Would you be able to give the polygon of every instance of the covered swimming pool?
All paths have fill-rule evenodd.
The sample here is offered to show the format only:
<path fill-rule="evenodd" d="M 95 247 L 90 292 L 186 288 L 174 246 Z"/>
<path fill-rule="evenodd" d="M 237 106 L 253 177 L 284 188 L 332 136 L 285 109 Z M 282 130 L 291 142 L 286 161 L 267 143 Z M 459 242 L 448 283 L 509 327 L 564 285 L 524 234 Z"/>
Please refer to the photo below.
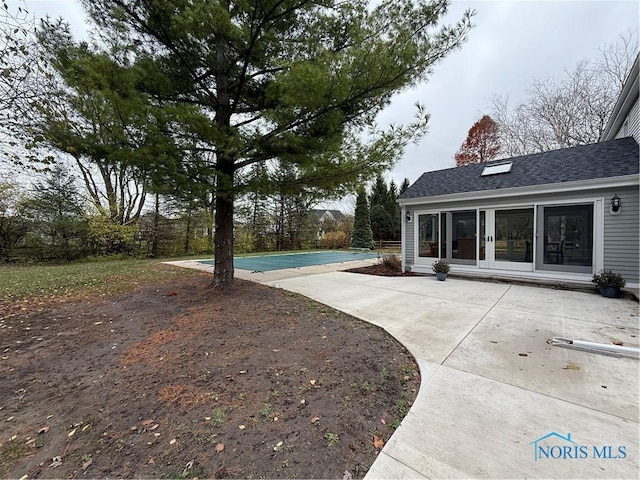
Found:
<path fill-rule="evenodd" d="M 378 254 L 369 252 L 349 251 L 322 251 L 318 252 L 310 252 L 283 254 L 238 257 L 234 257 L 234 268 L 256 272 L 262 272 L 319 265 L 349 262 L 377 258 Z M 203 260 L 198 262 L 200 263 L 213 266 L 214 260 Z"/>

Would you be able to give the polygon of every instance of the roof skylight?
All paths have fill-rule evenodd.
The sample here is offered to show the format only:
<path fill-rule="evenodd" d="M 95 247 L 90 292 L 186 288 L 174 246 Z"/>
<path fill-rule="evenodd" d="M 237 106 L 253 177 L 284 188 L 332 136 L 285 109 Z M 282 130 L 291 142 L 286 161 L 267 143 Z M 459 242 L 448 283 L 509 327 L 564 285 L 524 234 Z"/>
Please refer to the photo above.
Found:
<path fill-rule="evenodd" d="M 508 163 L 503 163 L 485 166 L 480 176 L 486 176 L 499 174 L 506 173 L 510 172 L 512 166 L 512 162 L 506 162 Z"/>

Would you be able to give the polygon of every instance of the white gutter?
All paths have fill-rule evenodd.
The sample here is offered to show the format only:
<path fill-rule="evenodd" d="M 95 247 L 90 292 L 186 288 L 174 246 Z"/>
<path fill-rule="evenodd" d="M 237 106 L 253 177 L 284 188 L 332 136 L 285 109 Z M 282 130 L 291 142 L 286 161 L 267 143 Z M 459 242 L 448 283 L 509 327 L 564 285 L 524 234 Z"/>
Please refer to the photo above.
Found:
<path fill-rule="evenodd" d="M 564 193 L 597 189 L 601 188 L 605 189 L 628 186 L 638 186 L 640 179 L 640 174 L 629 175 L 585 180 L 579 181 L 506 188 L 502 189 L 487 190 L 421 197 L 403 199 L 399 199 L 398 202 L 403 207 L 417 204 L 472 200 L 494 199 L 498 198 L 537 194 L 541 195 L 555 193 Z"/>

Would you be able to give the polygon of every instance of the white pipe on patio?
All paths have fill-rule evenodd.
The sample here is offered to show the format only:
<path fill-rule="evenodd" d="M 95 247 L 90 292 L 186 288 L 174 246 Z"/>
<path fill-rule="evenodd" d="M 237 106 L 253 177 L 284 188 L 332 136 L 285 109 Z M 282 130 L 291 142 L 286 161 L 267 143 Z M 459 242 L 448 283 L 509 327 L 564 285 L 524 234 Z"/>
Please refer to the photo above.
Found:
<path fill-rule="evenodd" d="M 640 358 L 640 348 L 627 347 L 616 345 L 589 342 L 587 341 L 576 340 L 559 337 L 553 337 L 550 343 L 555 346 L 583 351 L 593 353 L 597 353 L 619 357 L 621 356 L 633 358 Z"/>

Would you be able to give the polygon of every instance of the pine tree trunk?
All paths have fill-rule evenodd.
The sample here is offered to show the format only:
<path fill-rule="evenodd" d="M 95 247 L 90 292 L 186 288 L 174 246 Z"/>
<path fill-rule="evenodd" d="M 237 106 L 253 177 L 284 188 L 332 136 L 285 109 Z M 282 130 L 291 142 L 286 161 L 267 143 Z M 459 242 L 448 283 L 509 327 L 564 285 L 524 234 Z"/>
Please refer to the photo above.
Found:
<path fill-rule="evenodd" d="M 216 180 L 217 192 L 215 202 L 215 225 L 214 238 L 215 248 L 214 277 L 213 282 L 214 288 L 221 290 L 227 290 L 234 287 L 234 271 L 233 258 L 234 254 L 233 243 L 233 214 L 234 206 L 232 189 L 233 179 L 233 174 L 227 174 L 219 173 Z"/>
<path fill-rule="evenodd" d="M 228 290 L 234 287 L 233 243 L 234 193 L 234 175 L 235 171 L 234 158 L 229 155 L 225 144 L 217 145 L 216 156 L 215 224 L 214 229 L 214 274 L 213 285 L 216 290 Z M 228 54 L 229 46 L 221 36 L 217 43 L 216 55 L 217 65 L 216 81 L 217 91 L 217 102 L 216 113 L 214 122 L 221 132 L 230 129 L 232 112 L 231 105 L 231 93 L 230 80 L 232 68 Z M 228 0 L 222 2 L 223 8 L 229 12 L 230 6 Z"/>
<path fill-rule="evenodd" d="M 159 219 L 160 217 L 159 210 L 160 212 L 159 194 L 155 194 L 155 204 L 153 220 L 152 233 L 151 252 L 151 256 L 155 258 L 159 256 Z"/>
<path fill-rule="evenodd" d="M 190 247 L 190 241 L 192 233 L 191 231 L 192 223 L 192 213 L 190 208 L 187 215 L 187 220 L 185 237 L 184 248 L 184 255 L 188 255 Z"/>

